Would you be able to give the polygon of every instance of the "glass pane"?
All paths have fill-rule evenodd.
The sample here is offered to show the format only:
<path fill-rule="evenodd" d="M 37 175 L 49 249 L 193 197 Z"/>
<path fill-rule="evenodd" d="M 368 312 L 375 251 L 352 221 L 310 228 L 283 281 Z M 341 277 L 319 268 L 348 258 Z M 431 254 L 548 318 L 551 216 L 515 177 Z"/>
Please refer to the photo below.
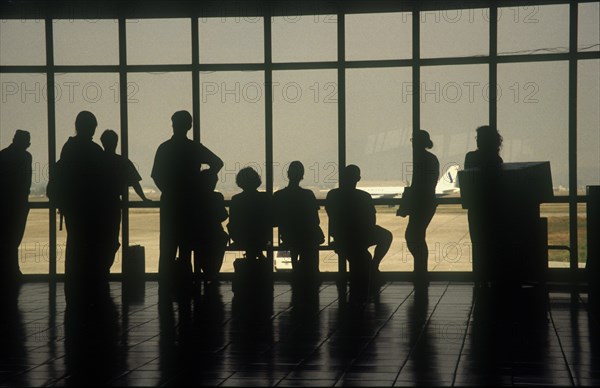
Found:
<path fill-rule="evenodd" d="M 176 111 L 186 110 L 192 113 L 192 100 L 191 73 L 129 73 L 128 78 L 128 112 L 129 158 L 137 168 L 142 178 L 141 185 L 150 199 L 159 200 L 160 194 L 151 177 L 151 173 L 155 155 L 159 145 L 173 136 L 171 117 Z M 137 194 L 129 197 L 133 200 L 138 200 Z M 193 138 L 191 129 L 188 133 L 188 138 Z"/>
<path fill-rule="evenodd" d="M 118 20 L 54 20 L 53 28 L 54 40 L 54 62 L 58 65 L 115 65 L 119 63 L 118 52 Z"/>
<path fill-rule="evenodd" d="M 476 149 L 475 140 L 475 129 L 479 126 L 488 124 L 489 103 L 488 72 L 488 65 L 460 65 L 458 66 L 439 66 L 425 67 L 421 69 L 421 128 L 429 132 L 434 145 L 431 151 L 438 157 L 442 176 L 453 165 L 462 166 L 467 152 Z"/>
<path fill-rule="evenodd" d="M 121 131 L 120 126 L 119 89 L 119 77 L 117 73 L 65 73 L 56 75 L 55 79 L 56 107 L 56 156 L 59 160 L 61 151 L 68 138 L 75 135 L 75 120 L 78 113 L 85 110 L 92 112 L 96 117 L 98 124 L 94 137 L 96 143 L 101 144 L 99 139 L 104 129 L 113 129 L 120 135 Z M 65 255 L 67 231 L 65 225 L 61 232 L 57 227 L 57 273 L 64 273 Z M 113 266 L 110 272 L 120 272 L 121 267 L 120 263 L 121 249 L 119 249 Z"/>
<path fill-rule="evenodd" d="M 469 231 L 467 214 L 467 210 L 462 208 L 462 205 L 439 205 L 435 214 L 427 230 L 427 241 L 429 253 L 428 264 L 429 271 L 462 271 L 467 272 L 472 271 L 472 246 Z M 403 248 L 407 251 L 405 244 Z"/>
<path fill-rule="evenodd" d="M 50 247 L 49 240 L 49 211 L 46 209 L 31 209 L 28 216 L 25 232 L 23 239 L 19 248 L 19 265 L 20 269 L 23 274 L 49 274 L 49 268 Z"/>
<path fill-rule="evenodd" d="M 412 158 L 410 139 L 412 131 L 412 74 L 410 68 L 380 68 L 376 69 L 352 69 L 346 71 L 346 100 L 347 164 L 357 164 L 361 169 L 362 180 L 358 184 L 363 187 L 386 186 L 392 189 L 406 184 Z"/>
<path fill-rule="evenodd" d="M 600 60 L 579 60 L 578 66 L 577 126 L 577 153 L 578 157 L 577 164 L 577 187 L 579 195 L 586 195 L 586 185 L 600 185 L 600 113 L 598 109 L 600 102 Z M 578 259 L 580 268 L 585 268 L 587 257 L 587 216 L 585 204 L 578 204 L 577 224 L 578 238 Z"/>
<path fill-rule="evenodd" d="M 150 64 L 191 64 L 191 19 L 185 19 L 137 19 L 127 20 L 127 61 L 129 65 Z"/>
<path fill-rule="evenodd" d="M 412 18 L 411 13 L 378 13 L 376 14 L 348 14 L 345 18 L 345 54 L 347 60 L 374 60 L 397 59 L 406 59 L 412 57 Z"/>
<path fill-rule="evenodd" d="M 569 40 L 569 4 L 553 5 L 498 8 L 498 55 L 521 54 L 554 53 L 568 52 Z"/>
<path fill-rule="evenodd" d="M 241 18 L 237 17 L 221 18 L 199 18 L 199 27 L 200 63 L 259 63 L 264 61 L 264 26 L 262 17 L 245 17 Z"/>
<path fill-rule="evenodd" d="M 577 222 L 578 244 L 578 268 L 585 268 L 586 266 L 588 256 L 587 219 L 587 206 L 585 203 L 577 204 Z"/>
<path fill-rule="evenodd" d="M 92 112 L 97 117 L 98 125 L 93 139 L 100 145 L 100 136 L 105 129 L 113 129 L 120 135 L 119 79 L 118 73 L 65 73 L 56 75 L 55 80 L 56 112 L 56 154 L 58 159 L 63 146 L 70 136 L 75 136 L 75 119 L 78 113 L 85 110 Z"/>
<path fill-rule="evenodd" d="M 30 193 L 30 201 L 47 201 L 45 194 L 48 177 L 48 142 L 46 74 L 14 74 L 2 73 L 0 79 L 2 98 L 0 102 L 0 150 L 10 145 L 17 129 L 29 131 L 31 136 L 31 145 L 28 150 L 32 157 L 32 183 Z"/>
<path fill-rule="evenodd" d="M 217 189 L 222 192 L 227 200 L 240 191 L 235 182 L 235 176 L 242 167 L 253 166 L 259 173 L 263 182 L 259 190 L 265 190 L 265 139 L 264 74 L 261 70 L 256 72 L 201 72 L 200 77 L 200 90 L 201 94 L 200 109 L 201 115 L 200 119 L 202 143 L 219 156 L 224 161 L 224 166 L 220 173 Z"/>
<path fill-rule="evenodd" d="M 129 221 L 130 245 L 140 245 L 144 247 L 145 251 L 145 269 L 146 273 L 158 273 L 160 230 L 160 210 L 157 208 L 141 209 L 143 208 L 134 208 L 129 210 Z"/>
<path fill-rule="evenodd" d="M 303 187 L 313 190 L 317 197 L 325 198 L 327 191 L 337 186 L 338 176 L 338 142 L 338 107 L 337 70 L 304 70 L 302 71 L 277 71 L 273 73 L 273 128 L 274 192 L 288 185 L 287 170 L 289 163 L 295 160 L 301 161 L 305 168 L 305 177 L 301 183 Z"/>
<path fill-rule="evenodd" d="M 594 3 L 580 3 L 578 6 L 578 51 L 596 51 L 600 50 L 600 23 L 598 15 L 600 14 L 600 5 L 599 1 Z"/>
<path fill-rule="evenodd" d="M 498 69 L 498 129 L 504 139 L 501 154 L 505 162 L 550 161 L 553 185 L 555 189 L 555 195 L 566 195 L 569 184 L 568 175 L 568 62 L 547 62 L 512 64 L 499 64 Z"/>
<path fill-rule="evenodd" d="M 600 60 L 578 60 L 577 113 L 577 173 L 578 195 L 585 195 L 585 185 L 600 185 L 600 112 L 598 108 L 600 105 Z"/>
<path fill-rule="evenodd" d="M 337 58 L 337 15 L 294 15 L 292 16 L 274 17 L 272 20 L 272 57 L 274 62 L 298 62 L 321 61 L 335 61 Z"/>
<path fill-rule="evenodd" d="M 421 58 L 451 57 L 485 55 L 489 55 L 489 9 L 456 9 L 450 10 L 420 11 Z"/>
<path fill-rule="evenodd" d="M 568 204 L 558 203 L 553 204 L 542 204 L 540 207 L 540 216 L 548 219 L 548 245 L 561 246 L 570 246 L 569 213 Z M 548 268 L 569 268 L 570 252 L 565 249 L 549 249 L 548 254 Z"/>
<path fill-rule="evenodd" d="M 160 144 L 169 139 L 172 135 L 171 115 L 175 112 L 181 110 L 186 110 L 192 113 L 192 102 L 191 73 L 129 73 L 128 78 L 128 102 L 129 158 L 137 168 L 142 178 L 141 185 L 148 198 L 155 201 L 160 200 L 160 193 L 151 177 L 151 172 L 156 152 Z M 130 245 L 143 245 L 145 249 L 145 268 L 147 273 L 158 273 L 159 244 L 160 230 L 158 208 L 150 209 L 130 209 Z M 136 194 L 130 194 L 130 199 L 135 201 L 139 200 Z M 187 137 L 192 138 L 191 129 Z"/>
<path fill-rule="evenodd" d="M 45 21 L 37 19 L 35 20 L 8 20 L 2 19 L 0 22 L 0 65 L 46 65 L 45 37 Z"/>

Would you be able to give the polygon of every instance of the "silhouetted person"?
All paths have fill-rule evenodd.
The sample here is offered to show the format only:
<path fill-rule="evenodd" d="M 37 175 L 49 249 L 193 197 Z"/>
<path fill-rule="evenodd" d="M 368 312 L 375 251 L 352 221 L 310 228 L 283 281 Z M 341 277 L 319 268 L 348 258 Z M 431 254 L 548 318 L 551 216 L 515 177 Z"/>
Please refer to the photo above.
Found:
<path fill-rule="evenodd" d="M 487 126 L 477 127 L 477 150 L 469 152 L 465 155 L 464 169 L 479 169 L 479 178 L 475 183 L 473 201 L 468 210 L 469 231 L 471 236 L 472 248 L 473 271 L 477 282 L 487 282 L 492 280 L 496 271 L 493 267 L 499 265 L 500 253 L 500 246 L 494 246 L 494 236 L 502 225 L 498 217 L 502 215 L 501 207 L 503 199 L 499 198 L 499 175 L 503 161 L 499 154 L 502 142 L 502 137 L 495 127 Z"/>
<path fill-rule="evenodd" d="M 32 180 L 32 155 L 26 150 L 30 145 L 30 133 L 20 129 L 15 131 L 12 143 L 0 152 L 0 202 L 0 223 L 2 231 L 0 235 L 0 283 L 12 283 L 20 278 L 21 272 L 19 267 L 18 250 L 24 235 L 29 209 L 29 203 L 28 198 Z"/>
<path fill-rule="evenodd" d="M 271 200 L 268 194 L 257 190 L 262 183 L 259 175 L 252 167 L 245 167 L 240 170 L 236 177 L 236 183 L 242 190 L 242 192 L 233 196 L 231 201 L 228 228 L 229 234 L 234 243 L 240 250 L 244 250 L 247 259 L 252 259 L 265 258 L 263 251 L 267 249 L 272 238 L 272 233 Z"/>
<path fill-rule="evenodd" d="M 56 164 L 49 183 L 48 196 L 64 216 L 67 230 L 67 243 L 65 257 L 65 294 L 68 304 L 72 301 L 93 302 L 96 296 L 104 294 L 104 289 L 108 287 L 108 277 L 113 257 L 114 247 L 109 244 L 111 233 L 111 220 L 108 214 L 113 205 L 110 189 L 116 175 L 108 168 L 106 155 L 100 146 L 92 140 L 97 126 L 97 119 L 91 112 L 83 111 L 77 115 L 75 123 L 76 135 L 68 139 L 62 149 L 59 160 Z"/>
<path fill-rule="evenodd" d="M 115 131 L 108 129 L 103 132 L 100 138 L 104 149 L 106 159 L 107 167 L 114 175 L 117 178 L 110 182 L 110 209 L 106 215 L 109 219 L 110 225 L 110 234 L 108 243 L 112 249 L 112 256 L 111 265 L 120 246 L 119 239 L 119 235 L 121 219 L 121 199 L 125 196 L 129 186 L 133 187 L 135 191 L 143 200 L 148 201 L 140 185 L 141 177 L 134 165 L 129 159 L 115 153 L 118 142 L 118 136 Z"/>
<path fill-rule="evenodd" d="M 274 224 L 279 227 L 279 232 L 282 242 L 282 247 L 290 251 L 294 272 L 306 275 L 316 275 L 319 271 L 319 245 L 324 242 L 324 235 L 319 225 L 320 221 L 318 213 L 319 207 L 314 193 L 310 190 L 301 188 L 300 183 L 304 176 L 304 167 L 300 161 L 292 161 L 289 166 L 287 173 L 289 182 L 287 187 L 276 192 L 273 197 L 274 213 Z"/>
<path fill-rule="evenodd" d="M 216 174 L 222 167 L 223 161 L 211 151 L 199 142 L 195 142 L 187 138 L 187 132 L 192 128 L 192 117 L 188 111 L 177 111 L 172 116 L 173 137 L 160 145 L 156 153 L 151 176 L 161 192 L 160 209 L 160 244 L 159 267 L 159 279 L 164 282 L 173 280 L 175 261 L 178 248 L 184 253 L 190 251 L 190 233 L 193 221 L 190 216 L 189 207 L 191 202 L 196 200 L 195 196 L 198 175 L 202 164 L 208 164 L 210 169 Z M 189 261 L 189 257 L 183 259 Z"/>
<path fill-rule="evenodd" d="M 435 213 L 437 205 L 435 191 L 439 175 L 439 162 L 436 156 L 427 150 L 433 148 L 433 143 L 430 138 L 429 133 L 420 129 L 413 138 L 414 168 L 411 186 L 412 193 L 408 224 L 406 229 L 405 236 L 408 248 L 414 258 L 414 267 L 415 281 L 427 283 L 428 246 L 426 240 L 426 230 Z"/>
<path fill-rule="evenodd" d="M 390 248 L 393 237 L 389 231 L 376 224 L 376 211 L 370 194 L 362 190 L 357 189 L 356 186 L 361 177 L 359 167 L 355 165 L 349 165 L 344 168 L 341 174 L 340 187 L 329 191 L 326 198 L 326 209 L 329 219 L 329 231 L 334 240 L 336 253 L 349 261 L 351 276 L 364 274 L 368 275 L 370 271 L 375 273 L 379 272 L 379 265 L 383 258 Z M 371 262 L 368 247 L 376 245 L 373 257 Z"/>
<path fill-rule="evenodd" d="M 199 180 L 199 201 L 196 205 L 198 210 L 197 217 L 197 222 L 199 227 L 198 234 L 195 238 L 194 251 L 194 273 L 198 279 L 202 270 L 205 280 L 215 280 L 221 268 L 223 261 L 229 238 L 228 234 L 224 230 L 222 224 L 228 217 L 228 213 L 225 204 L 223 194 L 215 191 L 216 185 L 218 181 L 218 175 L 209 169 L 201 172 Z"/>

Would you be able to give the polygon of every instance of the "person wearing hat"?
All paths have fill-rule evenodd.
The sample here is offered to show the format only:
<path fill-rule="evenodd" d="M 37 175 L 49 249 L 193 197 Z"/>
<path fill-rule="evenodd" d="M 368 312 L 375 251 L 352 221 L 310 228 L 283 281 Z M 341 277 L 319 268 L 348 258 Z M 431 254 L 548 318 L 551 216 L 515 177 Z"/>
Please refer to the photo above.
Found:
<path fill-rule="evenodd" d="M 428 247 L 426 240 L 426 230 L 435 213 L 437 205 L 436 201 L 435 190 L 439 176 L 439 162 L 436 156 L 428 150 L 432 148 L 433 144 L 427 131 L 419 130 L 412 136 L 414 165 L 412 181 L 410 188 L 411 192 L 411 199 L 410 208 L 408 213 L 409 219 L 405 234 L 407 246 L 414 258 L 414 266 L 415 282 L 421 284 L 427 284 Z"/>

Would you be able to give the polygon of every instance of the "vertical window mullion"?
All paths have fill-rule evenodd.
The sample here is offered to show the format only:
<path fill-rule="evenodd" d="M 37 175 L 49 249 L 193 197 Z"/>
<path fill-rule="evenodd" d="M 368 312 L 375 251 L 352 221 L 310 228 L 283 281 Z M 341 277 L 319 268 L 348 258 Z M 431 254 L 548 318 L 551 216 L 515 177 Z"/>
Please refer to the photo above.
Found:
<path fill-rule="evenodd" d="M 568 139 L 568 148 L 569 194 L 569 204 L 570 268 L 573 273 L 578 269 L 577 200 L 577 80 L 577 65 L 578 19 L 578 5 L 577 1 L 571 1 L 570 5 L 569 28 L 569 101 L 568 114 L 569 118 Z"/>
<path fill-rule="evenodd" d="M 49 170 L 50 180 L 53 176 L 56 159 L 56 137 L 55 84 L 54 51 L 53 42 L 53 23 L 52 18 L 45 18 L 46 72 L 47 105 L 48 135 L 48 154 Z M 52 282 L 56 282 L 57 262 L 57 245 L 56 222 L 56 209 L 51 203 L 49 206 L 49 242 L 50 246 L 49 253 L 49 278 Z"/>
<path fill-rule="evenodd" d="M 199 59 L 199 32 L 198 17 L 193 16 L 191 20 L 192 67 L 192 86 L 193 110 L 192 114 L 193 118 L 193 140 L 200 142 L 201 140 L 200 117 L 200 88 Z"/>
<path fill-rule="evenodd" d="M 346 71 L 345 54 L 345 12 L 339 11 L 337 17 L 337 33 L 338 67 L 337 71 L 338 93 L 338 185 L 341 180 L 342 170 L 346 164 L 346 103 L 345 99 L 346 95 L 345 80 Z M 338 254 L 338 270 L 341 274 L 346 272 L 346 258 Z"/>
<path fill-rule="evenodd" d="M 412 66 L 412 77 L 413 93 L 412 97 L 413 111 L 413 124 L 412 128 L 413 136 L 421 128 L 420 119 L 420 68 L 421 64 L 420 57 L 420 13 L 418 8 L 416 5 L 412 12 L 412 49 L 413 53 Z M 412 153 L 413 155 L 412 162 L 414 166 L 414 143 L 412 143 Z"/>
<path fill-rule="evenodd" d="M 495 3 L 490 6 L 489 31 L 489 107 L 489 125 L 493 127 L 497 127 L 497 69 L 498 65 L 497 56 L 498 12 L 498 8 Z"/>
<path fill-rule="evenodd" d="M 119 31 L 119 89 L 120 97 L 119 101 L 120 105 L 121 144 L 121 155 L 128 158 L 128 101 L 127 91 L 128 87 L 127 70 L 126 25 L 126 19 L 123 17 L 118 19 Z M 128 190 L 124 191 L 122 214 L 122 251 L 121 270 L 123 273 L 123 266 L 125 258 L 125 253 L 129 244 L 129 211 Z"/>
<path fill-rule="evenodd" d="M 265 172 L 266 190 L 268 194 L 273 194 L 273 98 L 272 91 L 273 93 L 272 54 L 272 26 L 271 15 L 267 6 L 264 16 L 264 56 L 265 72 L 264 76 L 265 94 Z M 271 245 L 268 251 L 268 256 L 271 261 L 273 260 L 273 245 L 271 240 Z"/>

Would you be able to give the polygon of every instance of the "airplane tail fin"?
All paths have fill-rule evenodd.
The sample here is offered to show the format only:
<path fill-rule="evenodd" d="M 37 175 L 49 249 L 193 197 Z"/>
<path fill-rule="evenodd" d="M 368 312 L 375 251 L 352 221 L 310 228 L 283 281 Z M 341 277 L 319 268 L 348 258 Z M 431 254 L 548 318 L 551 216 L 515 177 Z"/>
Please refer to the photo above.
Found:
<path fill-rule="evenodd" d="M 445 172 L 441 175 L 436 188 L 436 193 L 440 194 L 458 191 L 458 172 L 460 168 L 458 164 L 455 164 L 448 167 Z"/>

